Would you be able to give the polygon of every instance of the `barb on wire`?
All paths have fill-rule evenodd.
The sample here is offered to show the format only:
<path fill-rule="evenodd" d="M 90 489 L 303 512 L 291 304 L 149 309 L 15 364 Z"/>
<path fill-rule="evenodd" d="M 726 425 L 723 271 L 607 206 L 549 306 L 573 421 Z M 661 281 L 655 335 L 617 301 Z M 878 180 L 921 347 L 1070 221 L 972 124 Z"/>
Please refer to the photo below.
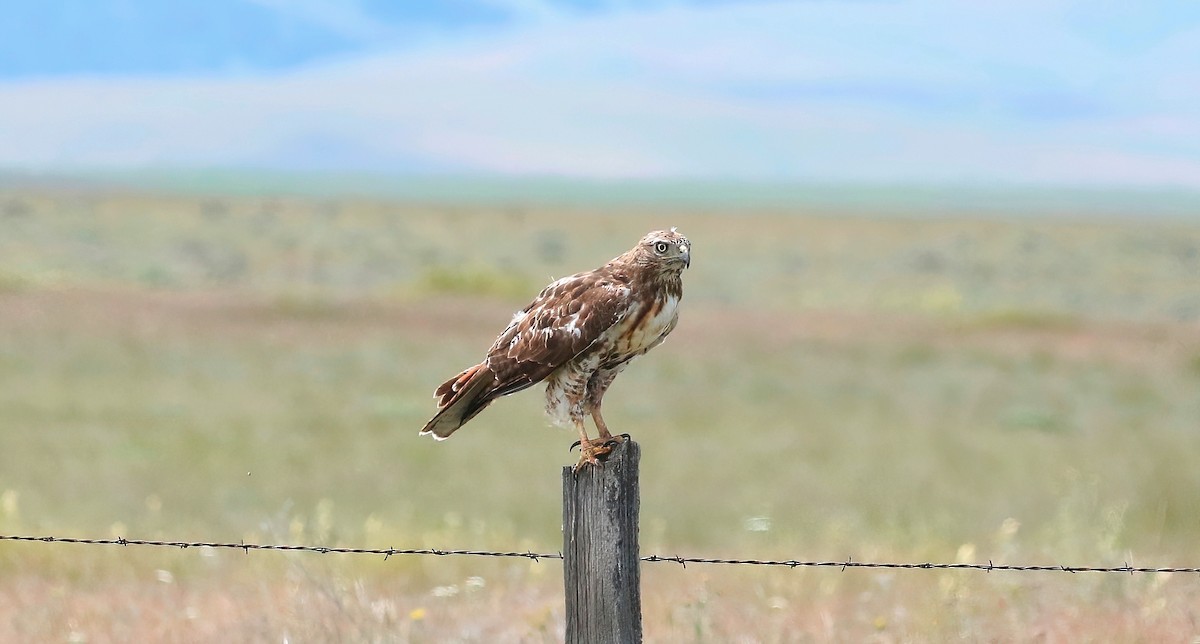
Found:
<path fill-rule="evenodd" d="M 650 555 L 640 557 L 641 561 L 653 563 L 675 563 L 686 569 L 688 564 L 741 565 L 796 568 L 837 568 L 843 571 L 849 568 L 892 569 L 1004 571 L 1030 572 L 1107 573 L 1200 573 L 1200 567 L 1133 567 L 1126 562 L 1121 566 L 1083 566 L 994 564 L 990 559 L 986 564 L 968 563 L 947 563 L 859 562 L 848 556 L 844 561 L 822 561 L 737 559 Z M 395 548 L 364 548 L 269 544 L 143 540 L 120 537 L 108 539 L 96 539 L 48 536 L 24 536 L 0 535 L 0 541 L 102 545 L 227 549 L 242 550 L 247 554 L 251 550 L 309 552 L 321 554 L 359 554 L 382 555 L 385 560 L 398 555 L 467 556 L 529 559 L 536 562 L 542 559 L 564 559 L 561 552 L 550 553 L 424 548 L 399 549 Z"/>

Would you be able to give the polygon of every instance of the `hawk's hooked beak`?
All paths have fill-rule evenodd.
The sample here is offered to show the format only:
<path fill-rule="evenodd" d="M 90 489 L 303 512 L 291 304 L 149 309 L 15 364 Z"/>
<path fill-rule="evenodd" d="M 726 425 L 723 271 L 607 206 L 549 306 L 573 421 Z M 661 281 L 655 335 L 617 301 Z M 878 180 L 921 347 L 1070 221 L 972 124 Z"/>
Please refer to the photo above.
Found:
<path fill-rule="evenodd" d="M 686 244 L 682 244 L 680 248 L 682 255 L 682 260 L 684 264 L 685 268 L 690 268 L 690 247 Z"/>

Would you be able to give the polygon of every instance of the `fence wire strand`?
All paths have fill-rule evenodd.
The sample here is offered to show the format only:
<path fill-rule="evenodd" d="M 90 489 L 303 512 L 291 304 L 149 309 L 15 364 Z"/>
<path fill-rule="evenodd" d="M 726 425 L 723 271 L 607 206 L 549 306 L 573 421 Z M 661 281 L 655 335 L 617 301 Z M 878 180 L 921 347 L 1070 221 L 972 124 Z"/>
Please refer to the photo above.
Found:
<path fill-rule="evenodd" d="M 1036 572 L 1096 573 L 1195 573 L 1200 574 L 1200 567 L 1135 567 L 1126 562 L 1121 566 L 1084 566 L 995 564 L 990 560 L 986 563 L 945 563 L 861 562 L 848 558 L 843 561 L 765 560 L 650 555 L 640 557 L 641 561 L 652 563 L 674 563 L 686 568 L 688 564 L 740 565 L 795 568 L 836 568 L 842 571 L 853 568 L 874 569 L 958 570 Z M 562 552 L 547 553 L 429 548 L 366 548 L 220 542 L 167 541 L 118 538 L 101 539 L 43 536 L 0 535 L 0 541 L 98 545 L 162 547 L 180 549 L 203 548 L 251 551 L 285 551 L 324 554 L 382 555 L 385 560 L 400 555 L 495 557 L 500 558 L 521 558 L 533 561 L 563 559 Z"/>

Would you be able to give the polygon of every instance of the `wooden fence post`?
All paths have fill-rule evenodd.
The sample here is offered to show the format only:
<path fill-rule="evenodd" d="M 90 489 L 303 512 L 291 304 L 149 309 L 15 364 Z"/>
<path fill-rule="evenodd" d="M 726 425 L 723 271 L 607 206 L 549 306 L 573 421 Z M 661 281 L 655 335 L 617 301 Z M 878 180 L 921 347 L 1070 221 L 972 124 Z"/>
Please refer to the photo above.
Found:
<path fill-rule="evenodd" d="M 638 470 L 641 448 L 630 439 L 615 448 L 601 467 L 585 467 L 575 474 L 570 466 L 563 469 L 563 500 L 564 576 L 566 603 L 565 643 L 570 644 L 613 643 L 640 643 L 642 639 L 638 529 L 639 503 Z"/>

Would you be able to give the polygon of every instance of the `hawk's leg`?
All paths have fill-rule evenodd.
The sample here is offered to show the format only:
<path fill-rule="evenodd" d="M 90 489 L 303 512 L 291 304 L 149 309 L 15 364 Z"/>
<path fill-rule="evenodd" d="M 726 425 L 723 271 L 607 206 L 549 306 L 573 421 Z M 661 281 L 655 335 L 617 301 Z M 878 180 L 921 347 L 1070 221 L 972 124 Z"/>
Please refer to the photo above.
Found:
<path fill-rule="evenodd" d="M 577 472 L 585 465 L 600 466 L 602 461 L 612 450 L 612 444 L 602 438 L 591 440 L 587 436 L 582 417 L 575 422 L 581 438 L 578 442 L 581 452 L 580 459 L 573 468 L 573 472 Z"/>
<path fill-rule="evenodd" d="M 590 412 L 599 432 L 598 438 L 594 443 L 612 447 L 630 438 L 630 434 L 625 434 L 613 435 L 608 429 L 598 407 Z M 581 440 L 575 442 L 571 445 L 571 449 L 581 445 L 587 440 L 586 436 L 581 429 Z"/>
<path fill-rule="evenodd" d="M 603 445 L 612 446 L 620 443 L 629 437 L 627 434 L 623 434 L 615 436 L 611 434 L 605 422 L 602 417 L 599 403 L 590 411 L 599 433 L 598 441 Z"/>

